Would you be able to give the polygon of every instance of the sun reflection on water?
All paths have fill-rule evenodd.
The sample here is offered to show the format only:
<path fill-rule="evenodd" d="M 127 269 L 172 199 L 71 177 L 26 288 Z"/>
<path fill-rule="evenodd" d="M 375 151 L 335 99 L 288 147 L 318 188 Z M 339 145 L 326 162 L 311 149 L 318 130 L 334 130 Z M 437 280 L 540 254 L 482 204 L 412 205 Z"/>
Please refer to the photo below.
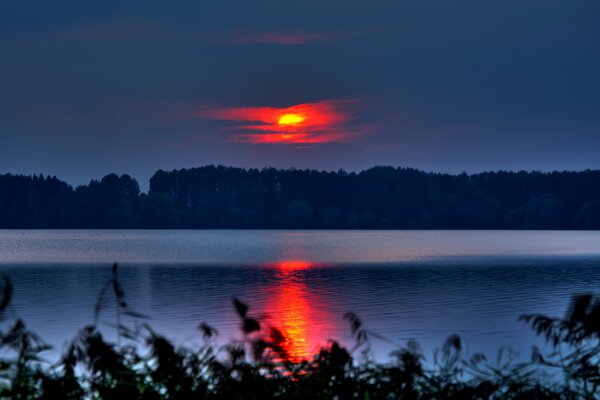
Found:
<path fill-rule="evenodd" d="M 305 358 L 316 352 L 319 346 L 323 344 L 324 338 L 316 320 L 322 320 L 320 315 L 323 311 L 317 309 L 315 304 L 311 304 L 306 285 L 304 271 L 314 266 L 311 262 L 290 260 L 291 261 L 280 261 L 274 265 L 277 277 L 280 282 L 273 299 L 269 305 L 270 313 L 274 319 L 274 323 L 284 334 L 286 338 L 285 348 L 291 358 L 297 360 Z"/>

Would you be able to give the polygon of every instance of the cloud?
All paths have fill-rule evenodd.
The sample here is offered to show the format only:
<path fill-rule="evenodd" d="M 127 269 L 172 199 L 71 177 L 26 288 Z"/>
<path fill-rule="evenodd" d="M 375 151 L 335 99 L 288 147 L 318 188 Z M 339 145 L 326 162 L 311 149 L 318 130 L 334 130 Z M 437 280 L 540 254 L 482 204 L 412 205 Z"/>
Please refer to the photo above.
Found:
<path fill-rule="evenodd" d="M 244 134 L 232 136 L 231 141 L 235 142 L 257 144 L 311 144 L 322 143 L 341 142 L 343 138 L 343 135 L 332 133 L 323 134 L 299 133 L 268 133 L 264 134 Z"/>
<path fill-rule="evenodd" d="M 227 132 L 236 131 L 228 136 L 228 141 L 257 144 L 309 144 L 339 142 L 349 142 L 370 131 L 371 127 L 359 124 L 355 121 L 360 103 L 356 100 L 324 100 L 311 103 L 303 103 L 281 108 L 273 107 L 223 107 L 201 108 L 194 110 L 192 114 L 193 118 L 220 120 L 232 123 L 222 129 Z"/>
<path fill-rule="evenodd" d="M 120 42 L 150 40 L 171 41 L 192 41 L 233 45 L 271 44 L 276 45 L 298 45 L 319 42 L 327 42 L 345 40 L 377 32 L 379 30 L 329 31 L 307 31 L 303 30 L 291 31 L 264 31 L 236 30 L 208 31 L 183 29 L 173 29 L 152 21 L 107 21 L 76 25 L 63 29 L 29 37 L 30 40 L 62 42 L 90 41 L 97 42 Z"/>
<path fill-rule="evenodd" d="M 80 26 L 66 30 L 57 32 L 49 38 L 59 41 L 121 41 L 142 40 L 152 38 L 161 37 L 161 32 L 158 25 L 150 22 L 116 22 L 114 23 L 97 23 L 84 26 Z"/>
<path fill-rule="evenodd" d="M 373 31 L 363 31 L 309 32 L 305 31 L 287 32 L 243 32 L 225 32 L 214 38 L 218 41 L 231 44 L 265 44 L 288 45 L 297 45 L 315 42 L 324 42 L 344 40 L 370 33 Z"/>

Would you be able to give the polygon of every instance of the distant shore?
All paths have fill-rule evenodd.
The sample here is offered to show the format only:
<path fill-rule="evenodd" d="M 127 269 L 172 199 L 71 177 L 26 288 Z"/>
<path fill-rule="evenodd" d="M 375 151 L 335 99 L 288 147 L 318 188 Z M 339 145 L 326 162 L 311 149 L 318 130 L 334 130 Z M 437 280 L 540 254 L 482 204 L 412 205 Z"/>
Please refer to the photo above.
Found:
<path fill-rule="evenodd" d="M 0 229 L 60 229 L 67 228 L 90 229 L 394 229 L 595 230 L 600 229 L 600 171 L 560 172 L 487 172 L 469 175 L 465 173 L 456 175 L 425 172 L 410 168 L 376 167 L 358 173 L 266 168 L 260 170 L 217 166 L 156 172 L 151 179 L 148 193 L 141 193 L 137 182 L 132 176 L 111 174 L 75 188 L 55 177 L 12 175 L 0 175 Z"/>

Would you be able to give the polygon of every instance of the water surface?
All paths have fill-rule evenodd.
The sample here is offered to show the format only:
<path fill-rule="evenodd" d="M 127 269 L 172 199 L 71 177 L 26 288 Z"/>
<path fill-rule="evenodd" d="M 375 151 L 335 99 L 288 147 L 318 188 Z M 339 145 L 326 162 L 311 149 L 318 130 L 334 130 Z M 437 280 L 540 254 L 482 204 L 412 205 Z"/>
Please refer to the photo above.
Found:
<path fill-rule="evenodd" d="M 469 352 L 483 351 L 491 355 L 503 344 L 527 355 L 532 344 L 540 344 L 527 326 L 516 320 L 520 314 L 535 313 L 562 315 L 572 294 L 600 290 L 600 232 L 462 231 L 47 231 L 20 231 L 0 231 L 0 272 L 14 281 L 15 293 L 12 309 L 35 331 L 58 348 L 85 324 L 92 322 L 94 305 L 102 285 L 110 278 L 110 264 L 114 261 L 121 263 L 119 273 L 131 307 L 152 317 L 151 324 L 159 331 L 181 343 L 198 343 L 202 340 L 195 327 L 204 320 L 219 329 L 221 340 L 239 337 L 238 321 L 230 301 L 234 296 L 248 303 L 252 314 L 268 324 L 278 327 L 289 337 L 288 346 L 293 355 L 302 356 L 312 352 L 329 338 L 337 338 L 350 345 L 348 323 L 341 318 L 346 311 L 353 311 L 360 315 L 369 329 L 386 337 L 388 342 L 375 340 L 373 344 L 378 358 L 384 359 L 389 351 L 411 339 L 417 339 L 429 355 L 451 332 L 463 336 Z M 101 318 L 108 323 L 114 322 L 115 313 L 108 304 Z"/>

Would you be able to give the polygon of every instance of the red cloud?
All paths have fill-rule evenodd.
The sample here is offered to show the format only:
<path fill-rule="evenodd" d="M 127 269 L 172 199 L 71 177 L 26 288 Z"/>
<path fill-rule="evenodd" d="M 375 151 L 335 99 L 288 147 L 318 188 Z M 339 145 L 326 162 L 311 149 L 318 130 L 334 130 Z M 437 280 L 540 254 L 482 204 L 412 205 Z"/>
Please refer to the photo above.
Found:
<path fill-rule="evenodd" d="M 324 134 L 294 133 L 269 133 L 267 134 L 245 134 L 233 136 L 232 141 L 237 142 L 259 144 L 307 144 L 326 143 L 343 141 L 343 135 L 334 133 Z"/>
<path fill-rule="evenodd" d="M 68 41 L 128 41 L 151 40 L 163 40 L 176 41 L 181 39 L 239 45 L 256 44 L 297 45 L 316 42 L 335 41 L 344 40 L 377 32 L 380 30 L 368 29 L 349 31 L 313 31 L 261 32 L 241 30 L 211 31 L 187 30 L 173 30 L 150 21 L 114 21 L 75 26 L 64 31 L 52 32 L 44 38 L 45 40 Z"/>
<path fill-rule="evenodd" d="M 358 135 L 365 132 L 365 127 L 358 127 L 351 124 L 355 114 L 357 102 L 353 100 L 329 100 L 299 104 L 283 108 L 268 107 L 210 108 L 201 109 L 194 112 L 195 117 L 238 122 L 238 124 L 225 128 L 243 131 L 245 132 L 230 136 L 231 141 L 250 143 L 272 143 L 307 144 L 350 141 Z"/>
<path fill-rule="evenodd" d="M 347 39 L 364 34 L 364 32 L 347 32 L 342 31 L 338 32 L 270 32 L 262 33 L 242 32 L 226 35 L 222 41 L 227 43 L 236 44 L 265 44 L 294 45 L 303 44 L 311 42 L 324 41 L 333 41 Z"/>

